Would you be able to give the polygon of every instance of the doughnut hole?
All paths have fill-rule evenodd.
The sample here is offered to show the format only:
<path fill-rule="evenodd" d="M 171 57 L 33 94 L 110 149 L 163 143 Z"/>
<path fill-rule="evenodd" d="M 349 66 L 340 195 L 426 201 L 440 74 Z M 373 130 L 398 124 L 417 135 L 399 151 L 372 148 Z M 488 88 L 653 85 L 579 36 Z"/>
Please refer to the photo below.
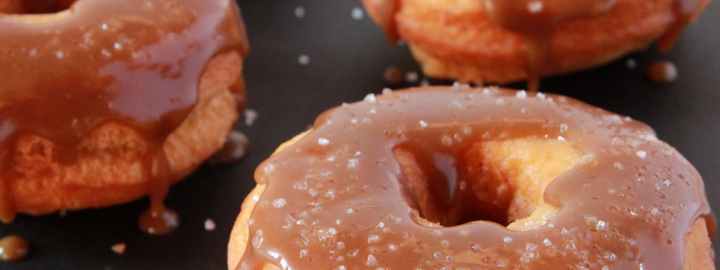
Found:
<path fill-rule="evenodd" d="M 77 0 L 0 0 L 0 13 L 13 14 L 48 14 L 61 12 L 70 8 Z"/>
<path fill-rule="evenodd" d="M 444 226 L 454 226 L 475 221 L 491 221 L 505 226 L 509 229 L 519 231 L 529 230 L 545 224 L 556 214 L 557 210 L 554 206 L 545 203 L 543 196 L 546 188 L 553 180 L 580 162 L 582 154 L 568 142 L 556 140 L 525 138 L 508 140 L 479 142 L 471 145 L 468 149 L 456 156 L 452 166 L 437 167 L 419 152 L 402 147 L 395 150 L 395 155 L 403 171 L 402 183 L 407 201 L 418 213 L 418 222 L 425 224 L 432 223 Z M 457 179 L 447 179 L 449 174 Z M 455 171 L 447 174 L 448 168 Z"/>

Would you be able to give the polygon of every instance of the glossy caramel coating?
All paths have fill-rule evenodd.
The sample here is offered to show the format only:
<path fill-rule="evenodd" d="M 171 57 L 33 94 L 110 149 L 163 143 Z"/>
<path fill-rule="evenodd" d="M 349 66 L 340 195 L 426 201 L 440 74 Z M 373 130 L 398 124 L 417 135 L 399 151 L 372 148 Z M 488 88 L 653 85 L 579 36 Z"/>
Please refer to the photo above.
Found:
<path fill-rule="evenodd" d="M 246 34 L 236 4 L 231 0 L 94 1 L 82 0 L 54 13 L 28 14 L 26 8 L 0 16 L 0 74 L 4 75 L 0 88 L 1 148 L 5 150 L 2 157 L 0 215 L 4 221 L 11 221 L 15 213 L 44 214 L 60 210 L 102 207 L 133 200 L 151 194 L 154 209 L 160 209 L 169 185 L 179 180 L 222 146 L 244 102 L 244 86 L 241 75 L 243 59 L 248 50 Z"/>
<path fill-rule="evenodd" d="M 507 1 L 481 0 L 363 0 L 371 16 L 385 29 L 390 37 L 396 37 L 406 42 L 428 76 L 478 83 L 503 83 L 522 80 L 530 80 L 530 89 L 537 90 L 540 77 L 571 72 L 603 64 L 630 52 L 646 48 L 655 40 L 660 39 L 662 48 L 669 48 L 685 26 L 701 13 L 710 0 L 601 0 L 583 1 L 561 0 L 511 0 Z"/>
<path fill-rule="evenodd" d="M 563 269 L 568 265 L 583 269 L 713 269 L 708 230 L 713 228 L 709 207 L 700 175 L 676 150 L 656 138 L 654 132 L 644 124 L 565 97 L 488 88 L 432 87 L 393 92 L 336 108 L 322 114 L 309 131 L 282 145 L 256 172 L 257 187 L 246 199 L 230 240 L 229 269 L 443 269 Z M 489 187 L 493 181 L 504 181 L 508 188 Z M 482 198 L 486 191 L 498 191 L 490 199 Z M 434 217 L 432 207 L 442 210 Z"/>

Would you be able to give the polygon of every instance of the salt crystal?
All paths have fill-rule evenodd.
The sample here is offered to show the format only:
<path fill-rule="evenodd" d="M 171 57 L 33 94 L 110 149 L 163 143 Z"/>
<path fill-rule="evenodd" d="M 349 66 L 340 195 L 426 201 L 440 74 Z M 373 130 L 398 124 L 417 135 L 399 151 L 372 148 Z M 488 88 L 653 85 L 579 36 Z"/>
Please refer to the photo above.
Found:
<path fill-rule="evenodd" d="M 305 17 L 306 13 L 306 11 L 304 7 L 302 6 L 297 6 L 294 10 L 294 16 L 295 14 L 296 18 L 301 19 Z"/>
<path fill-rule="evenodd" d="M 298 57 L 298 63 L 303 66 L 306 66 L 310 64 L 310 57 L 308 55 L 304 54 L 300 54 Z"/>
<path fill-rule="evenodd" d="M 364 101 L 370 102 L 371 103 L 375 103 L 376 101 L 376 96 L 372 93 L 365 95 Z"/>
<path fill-rule="evenodd" d="M 211 219 L 206 219 L 204 223 L 204 229 L 207 231 L 214 231 L 216 228 L 216 223 Z"/>
<path fill-rule="evenodd" d="M 506 237 L 503 237 L 503 242 L 507 244 L 512 243 L 513 240 L 512 237 L 508 236 L 504 236 Z"/>
<path fill-rule="evenodd" d="M 366 265 L 369 266 L 376 266 L 377 264 L 377 260 L 374 255 L 371 254 L 367 256 Z"/>
<path fill-rule="evenodd" d="M 645 159 L 647 156 L 647 152 L 642 150 L 640 150 L 636 152 L 636 155 L 641 159 Z"/>
<path fill-rule="evenodd" d="M 319 145 L 320 145 L 324 146 L 329 144 L 330 142 L 327 138 L 321 137 L 317 139 L 317 141 Z"/>
<path fill-rule="evenodd" d="M 539 0 L 537 0 L 529 2 L 527 7 L 529 12 L 534 14 L 537 13 L 542 12 L 544 7 L 543 2 Z"/>
<path fill-rule="evenodd" d="M 626 65 L 628 69 L 633 69 L 637 68 L 637 63 L 635 59 L 631 58 L 630 58 L 626 60 Z"/>
<path fill-rule="evenodd" d="M 347 162 L 347 167 L 352 169 L 353 168 L 357 168 L 357 167 L 359 164 L 359 160 L 354 158 L 353 159 L 349 159 Z"/>
<path fill-rule="evenodd" d="M 352 250 L 346 254 L 350 257 L 356 257 L 358 255 L 359 251 L 358 249 L 354 249 Z"/>
<path fill-rule="evenodd" d="M 614 162 L 613 165 L 616 169 L 621 170 L 625 169 L 624 168 L 624 165 L 622 163 L 618 162 Z"/>
<path fill-rule="evenodd" d="M 354 7 L 351 12 L 351 15 L 352 19 L 357 20 L 362 20 L 364 17 L 364 11 L 359 7 Z"/>
<path fill-rule="evenodd" d="M 263 235 L 263 231 L 261 230 L 257 230 L 255 233 L 251 242 L 253 247 L 254 247 L 257 249 L 259 249 L 262 245 L 264 240 Z"/>
<path fill-rule="evenodd" d="M 523 90 L 516 92 L 516 97 L 520 99 L 525 99 L 527 96 L 527 92 Z"/>
<path fill-rule="evenodd" d="M 55 55 L 57 59 L 63 59 L 65 57 L 65 53 L 62 51 L 56 51 Z"/>
<path fill-rule="evenodd" d="M 547 248 L 548 247 L 552 246 L 552 241 L 550 239 L 546 238 L 543 241 L 543 246 L 544 244 Z"/>
<path fill-rule="evenodd" d="M 114 49 L 119 51 L 123 49 L 123 47 L 124 47 L 122 43 L 118 42 L 115 42 L 113 45 L 113 47 Z"/>
<path fill-rule="evenodd" d="M 372 234 L 368 236 L 368 242 L 369 244 L 376 243 L 380 241 L 380 236 L 379 236 L 375 234 Z"/>
<path fill-rule="evenodd" d="M 284 198 L 278 198 L 272 201 L 272 203 L 273 207 L 278 208 L 282 208 L 286 206 L 287 202 Z"/>
<path fill-rule="evenodd" d="M 258 112 L 252 109 L 246 109 L 244 113 L 244 119 L 246 126 L 252 126 L 257 119 L 258 117 Z"/>
<path fill-rule="evenodd" d="M 569 126 L 567 124 L 563 123 L 561 124 L 560 125 L 560 132 L 563 133 L 567 132 L 569 128 Z"/>
<path fill-rule="evenodd" d="M 428 123 L 426 121 L 422 120 L 421 121 L 420 119 L 419 124 L 421 128 L 425 128 L 428 127 Z"/>
<path fill-rule="evenodd" d="M 417 82 L 419 78 L 419 74 L 418 73 L 414 71 L 410 71 L 405 74 L 405 80 L 408 82 L 413 83 Z"/>

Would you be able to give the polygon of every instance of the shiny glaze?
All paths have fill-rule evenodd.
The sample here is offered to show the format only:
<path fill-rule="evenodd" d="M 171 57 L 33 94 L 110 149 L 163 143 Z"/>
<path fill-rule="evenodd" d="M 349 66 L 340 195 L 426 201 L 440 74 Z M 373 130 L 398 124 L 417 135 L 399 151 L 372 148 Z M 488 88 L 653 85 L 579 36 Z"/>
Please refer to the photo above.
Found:
<path fill-rule="evenodd" d="M 7 153 L 14 149 L 17 138 L 22 135 L 31 134 L 46 138 L 55 144 L 57 163 L 72 164 L 82 153 L 79 144 L 91 131 L 106 123 L 117 122 L 133 128 L 147 141 L 149 148 L 143 163 L 153 207 L 151 212 L 164 212 L 163 201 L 172 178 L 162 145 L 168 135 L 182 123 L 197 101 L 198 82 L 208 61 L 214 56 L 225 51 L 236 50 L 244 54 L 247 50 L 247 41 L 235 2 L 228 0 L 128 0 L 124 1 L 104 0 L 82 0 L 76 2 L 67 10 L 56 13 L 35 15 L 23 14 L 0 15 L 0 72 L 2 79 L 0 86 L 0 131 L 0 149 L 4 150 L 0 213 L 3 221 L 10 222 L 16 214 L 9 188 L 23 173 L 13 170 L 13 157 Z"/>
<path fill-rule="evenodd" d="M 548 57 L 550 41 L 557 26 L 574 19 L 603 15 L 614 7 L 616 0 L 588 0 L 584 1 L 570 0 L 483 0 L 485 4 L 485 9 L 491 19 L 508 30 L 522 35 L 527 45 L 527 59 L 528 89 L 532 91 L 538 91 L 540 79 L 546 63 L 553 60 Z"/>
<path fill-rule="evenodd" d="M 15 262 L 20 261 L 26 258 L 30 251 L 30 246 L 28 242 L 23 238 L 15 235 L 10 235 L 4 237 L 0 239 L 0 261 L 7 262 Z"/>
<path fill-rule="evenodd" d="M 674 46 L 683 30 L 694 20 L 696 19 L 710 1 L 711 0 L 676 0 L 674 8 L 675 21 L 661 38 L 658 42 L 658 49 L 662 52 L 668 52 Z"/>
<path fill-rule="evenodd" d="M 678 77 L 678 72 L 677 68 L 673 62 L 667 61 L 654 61 L 649 64 L 646 69 L 646 77 L 650 80 L 657 83 L 669 83 L 675 81 Z"/>
<path fill-rule="evenodd" d="M 483 0 L 488 14 L 494 21 L 506 29 L 522 36 L 527 44 L 527 58 L 528 89 L 532 91 L 539 91 L 540 81 L 546 66 L 551 65 L 553 59 L 548 56 L 550 41 L 558 25 L 577 19 L 603 15 L 612 10 L 617 0 L 594 0 L 588 1 L 566 0 Z M 681 33 L 687 26 L 702 10 L 709 1 L 705 0 L 676 0 L 673 8 L 675 15 L 674 22 L 659 41 L 659 49 L 665 53 L 672 48 Z"/>
<path fill-rule="evenodd" d="M 475 89 L 459 86 L 426 88 L 393 92 L 377 97 L 370 95 L 365 101 L 342 106 L 322 114 L 308 133 L 272 156 L 256 169 L 255 180 L 266 188 L 259 197 L 252 198 L 256 203 L 248 222 L 249 234 L 247 248 L 236 270 L 257 270 L 270 263 L 286 269 L 499 269 L 565 269 L 569 266 L 588 269 L 682 269 L 685 235 L 695 220 L 710 215 L 701 177 L 688 161 L 671 147 L 657 139 L 652 129 L 642 123 L 560 96 L 502 90 L 493 88 Z M 528 231 L 512 231 L 497 223 L 481 220 L 448 227 L 420 222 L 414 209 L 403 195 L 405 177 L 393 151 L 402 147 L 426 158 L 444 157 L 447 162 L 426 163 L 426 169 L 458 176 L 450 187 L 455 193 L 462 192 L 463 156 L 473 143 L 518 138 L 546 138 L 552 140 L 560 136 L 584 154 L 584 161 L 554 181 L 545 191 L 545 201 L 559 209 L 558 215 L 544 226 Z"/>

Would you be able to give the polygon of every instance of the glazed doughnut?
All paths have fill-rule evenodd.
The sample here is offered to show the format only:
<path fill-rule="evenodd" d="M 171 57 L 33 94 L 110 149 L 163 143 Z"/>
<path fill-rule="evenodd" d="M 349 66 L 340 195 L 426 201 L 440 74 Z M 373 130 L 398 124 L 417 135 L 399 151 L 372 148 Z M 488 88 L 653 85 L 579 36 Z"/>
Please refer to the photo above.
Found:
<path fill-rule="evenodd" d="M 362 102 L 342 106 L 322 114 L 311 129 L 281 146 L 255 173 L 257 186 L 247 198 L 232 233 L 229 245 L 229 269 L 625 269 L 714 269 L 709 232 L 714 228 L 701 177 L 689 162 L 672 147 L 657 139 L 652 129 L 644 124 L 562 96 L 535 94 L 492 88 L 430 87 L 387 93 L 377 98 L 371 95 Z"/>
<path fill-rule="evenodd" d="M 540 76 L 566 73 L 603 64 L 630 52 L 648 47 L 651 42 L 660 38 L 662 49 L 668 50 L 683 28 L 701 13 L 710 0 L 596 0 L 588 1 L 553 0 L 362 0 L 376 22 L 382 26 L 391 39 L 399 38 L 406 42 L 426 74 L 432 77 L 456 79 L 462 81 L 480 83 L 488 82 L 503 83 L 529 79 L 530 89 L 537 89 Z"/>
<path fill-rule="evenodd" d="M 244 86 L 242 78 L 242 61 L 248 51 L 246 34 L 235 2 L 230 0 L 89 1 L 15 1 L 1 0 L 0 21 L 0 74 L 4 75 L 0 87 L 0 126 L 2 157 L 0 199 L 0 215 L 8 223 L 18 213 L 38 215 L 63 210 L 103 207 L 130 201 L 149 194 L 153 203 L 153 213 L 162 209 L 162 202 L 169 185 L 181 179 L 222 146 L 244 103 Z"/>

